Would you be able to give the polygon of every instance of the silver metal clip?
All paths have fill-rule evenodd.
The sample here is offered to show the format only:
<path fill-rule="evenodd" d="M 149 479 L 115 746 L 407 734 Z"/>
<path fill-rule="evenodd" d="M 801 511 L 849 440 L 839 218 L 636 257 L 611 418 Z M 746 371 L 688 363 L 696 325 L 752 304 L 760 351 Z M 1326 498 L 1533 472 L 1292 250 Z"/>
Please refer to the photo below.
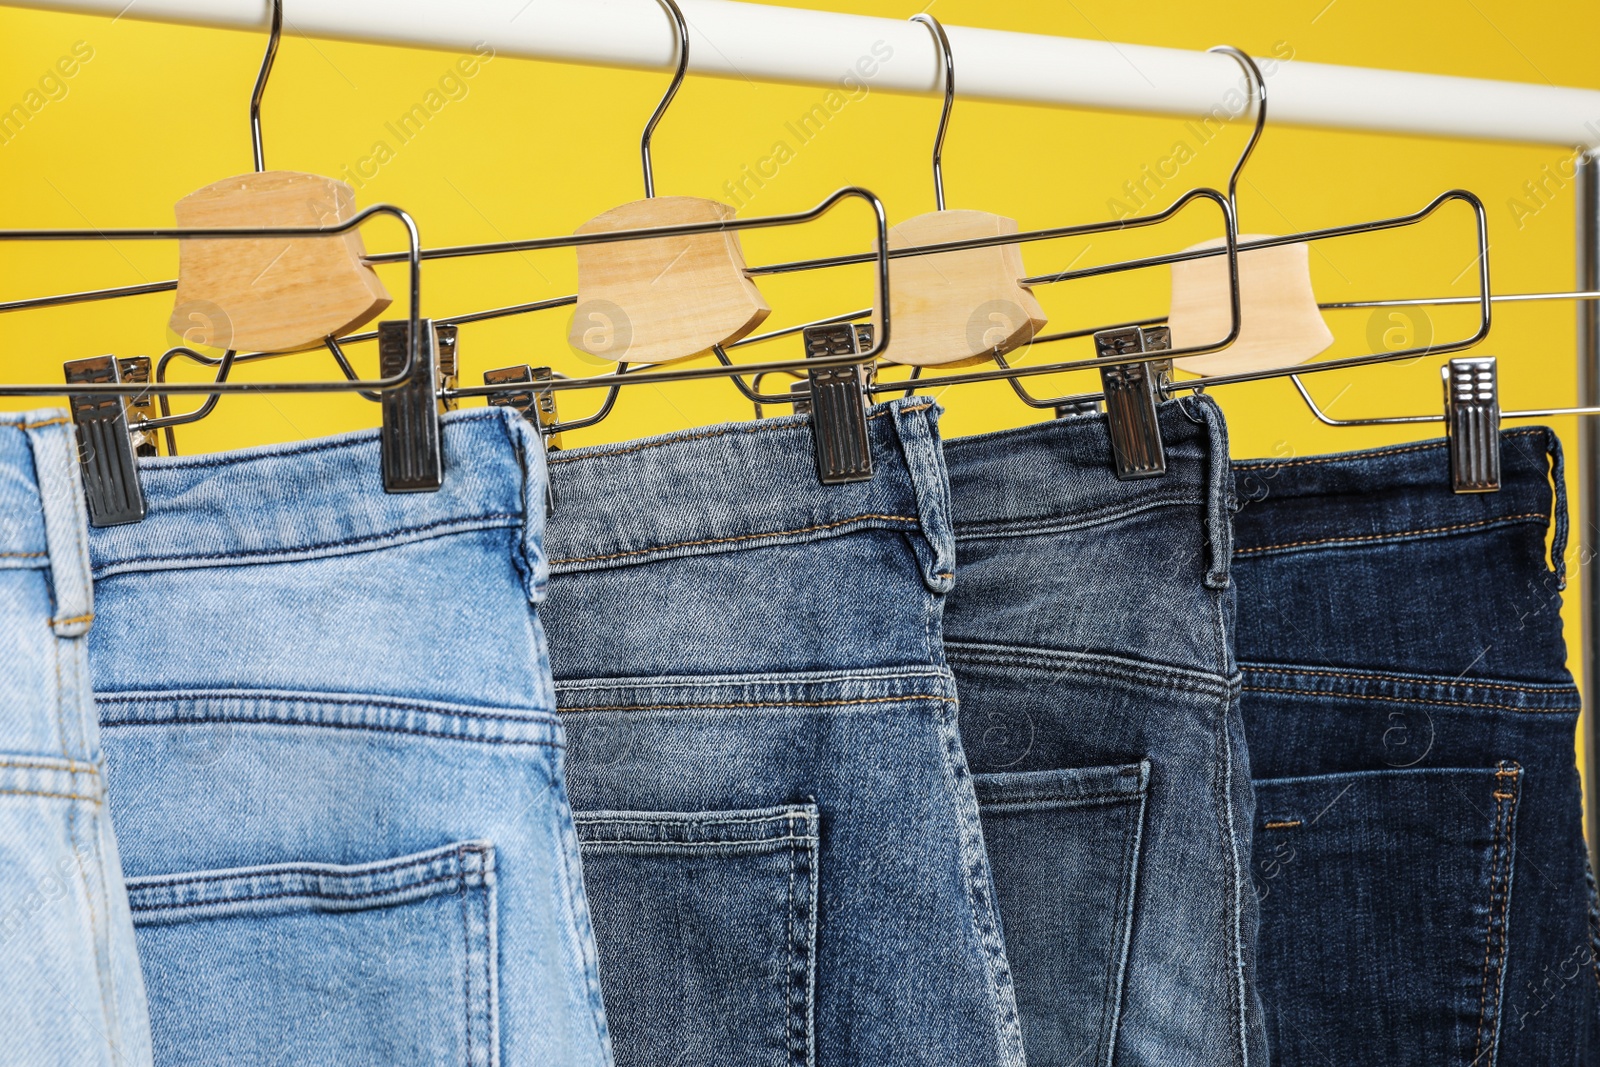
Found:
<path fill-rule="evenodd" d="M 382 393 L 381 462 L 385 492 L 393 493 L 436 491 L 441 487 L 443 478 L 442 440 L 438 396 L 438 364 L 435 357 L 434 328 L 430 320 L 420 320 L 422 337 L 412 380 Z M 380 374 L 389 378 L 404 369 L 410 347 L 409 320 L 380 321 L 378 330 Z"/>
<path fill-rule="evenodd" d="M 868 480 L 872 479 L 872 458 L 866 418 L 871 372 L 863 363 L 809 371 L 809 406 L 818 476 L 824 486 Z M 871 350 L 872 326 L 841 323 L 805 328 L 803 335 L 807 358 L 833 357 Z"/>
<path fill-rule="evenodd" d="M 1100 414 L 1102 409 L 1098 400 L 1073 400 L 1066 403 L 1056 405 L 1054 418 L 1058 419 Z"/>
<path fill-rule="evenodd" d="M 126 404 L 123 396 L 102 394 L 70 395 L 69 402 L 76 429 L 89 524 L 98 528 L 140 522 L 146 514 L 146 508 L 126 416 Z M 121 383 L 119 360 L 107 355 L 64 362 L 66 383 Z"/>
<path fill-rule="evenodd" d="M 1166 458 L 1157 415 L 1157 405 L 1165 396 L 1166 384 L 1172 368 L 1171 359 L 1102 368 L 1101 375 L 1107 416 L 1117 476 L 1121 481 L 1163 476 L 1166 471 Z M 1121 328 L 1095 333 L 1097 357 L 1102 358 L 1146 352 L 1163 352 L 1171 349 L 1170 329 L 1163 326 Z"/>
<path fill-rule="evenodd" d="M 152 372 L 152 361 L 147 355 L 117 359 L 121 381 L 125 383 L 140 384 L 150 384 Z M 126 412 L 140 422 L 146 422 L 158 418 L 157 402 L 153 395 L 147 393 L 125 399 Z M 155 456 L 160 455 L 155 431 L 132 430 L 132 442 L 135 456 Z"/>
<path fill-rule="evenodd" d="M 538 439 L 547 456 L 549 451 L 560 449 L 560 434 L 550 429 L 558 424 L 554 391 L 548 388 L 537 388 L 536 382 L 552 380 L 553 373 L 550 367 L 531 368 L 526 364 L 484 371 L 484 384 L 499 386 L 527 383 L 534 387 L 526 391 L 493 393 L 487 398 L 491 406 L 511 407 L 536 427 Z M 545 481 L 546 491 L 546 517 L 554 513 L 557 501 L 553 481 L 547 476 Z"/>
<path fill-rule="evenodd" d="M 1497 363 L 1494 357 L 1453 358 L 1441 371 L 1445 393 L 1445 421 L 1448 441 L 1453 491 L 1459 494 L 1492 492 L 1500 490 L 1500 411 L 1497 382 Z"/>
<path fill-rule="evenodd" d="M 458 354 L 459 326 L 442 324 L 434 326 L 434 335 L 437 348 L 437 361 L 439 385 L 442 391 L 454 390 L 458 382 L 459 366 Z M 440 413 L 458 410 L 458 398 L 440 394 L 439 405 Z"/>

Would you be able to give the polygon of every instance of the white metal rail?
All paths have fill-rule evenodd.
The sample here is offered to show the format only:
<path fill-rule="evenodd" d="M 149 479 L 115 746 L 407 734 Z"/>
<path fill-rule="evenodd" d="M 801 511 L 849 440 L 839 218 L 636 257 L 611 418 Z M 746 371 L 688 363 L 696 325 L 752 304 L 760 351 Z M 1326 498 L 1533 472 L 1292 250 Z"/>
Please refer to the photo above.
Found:
<path fill-rule="evenodd" d="M 1600 91 L 1290 61 L 1271 63 L 1270 79 L 1273 123 L 1593 148 L 1600 145 Z M 673 62 L 673 31 L 668 17 L 655 0 L 284 0 L 286 24 L 292 34 L 464 51 L 482 42 L 500 54 L 562 61 L 666 70 Z M 1194 116 L 1239 110 L 1240 68 L 1225 56 L 1183 50 L 954 26 L 947 27 L 964 98 Z M 718 0 L 680 0 L 691 34 L 691 71 L 835 87 L 848 77 L 880 89 L 931 93 L 939 82 L 938 60 L 923 26 L 891 19 Z M 39 8 L 266 32 L 269 5 L 263 0 L 3 0 L 4 6 Z"/>

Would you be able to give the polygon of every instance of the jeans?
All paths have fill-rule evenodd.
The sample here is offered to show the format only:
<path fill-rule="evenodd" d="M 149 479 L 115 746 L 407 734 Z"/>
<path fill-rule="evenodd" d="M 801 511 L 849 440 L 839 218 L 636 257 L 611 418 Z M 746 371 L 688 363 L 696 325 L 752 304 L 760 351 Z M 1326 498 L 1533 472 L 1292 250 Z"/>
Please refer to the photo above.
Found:
<path fill-rule="evenodd" d="M 1536 427 L 1502 433 L 1502 490 L 1459 496 L 1450 491 L 1446 443 L 1435 441 L 1344 455 L 1238 463 L 1237 576 L 1240 600 L 1237 652 L 1244 670 L 1243 703 L 1258 793 L 1255 878 L 1262 901 L 1261 987 L 1277 1064 L 1381 1063 L 1396 1067 L 1569 1067 L 1596 1062 L 1597 969 L 1573 742 L 1579 698 L 1568 673 L 1559 612 L 1567 529 L 1559 445 L 1551 431 Z"/>
<path fill-rule="evenodd" d="M 571 740 L 570 777 L 618 1067 L 866 1067 L 1023 1065 L 1021 1040 L 971 780 L 958 736 L 955 691 L 939 639 L 941 602 L 954 577 L 948 494 L 932 401 L 919 398 L 873 408 L 868 424 L 875 471 L 870 482 L 819 485 L 808 419 L 790 416 L 556 454 L 550 460 L 557 501 L 548 536 L 553 586 L 545 615 L 559 706 Z"/>
<path fill-rule="evenodd" d="M 78 478 L 74 428 L 63 412 L 37 411 L 0 415 L 0 1065 L 7 1067 L 148 1067 L 152 1059 L 147 1010 L 117 846 L 107 811 L 101 746 L 89 685 L 85 646 L 94 610 L 85 539 L 86 515 Z"/>
<path fill-rule="evenodd" d="M 141 461 L 150 514 L 139 524 L 90 531 L 98 615 L 90 654 L 109 766 L 108 783 L 150 1001 L 156 1064 L 228 1067 L 608 1065 L 609 1054 L 577 844 L 564 784 L 563 743 L 536 605 L 544 595 L 542 451 L 520 418 L 500 409 L 475 409 L 444 417 L 445 484 L 438 493 L 384 494 L 376 431 L 235 453 Z"/>
<path fill-rule="evenodd" d="M 961 696 L 961 730 L 975 780 L 1031 1067 L 1265 1065 L 1263 1034 L 1252 979 L 1257 910 L 1248 880 L 1252 805 L 1232 651 L 1228 448 L 1220 411 L 1205 397 L 1158 409 L 1169 462 L 1164 478 L 1124 482 L 1116 479 L 1105 418 L 1067 418 L 947 443 L 959 574 L 945 614 L 945 645 Z"/>

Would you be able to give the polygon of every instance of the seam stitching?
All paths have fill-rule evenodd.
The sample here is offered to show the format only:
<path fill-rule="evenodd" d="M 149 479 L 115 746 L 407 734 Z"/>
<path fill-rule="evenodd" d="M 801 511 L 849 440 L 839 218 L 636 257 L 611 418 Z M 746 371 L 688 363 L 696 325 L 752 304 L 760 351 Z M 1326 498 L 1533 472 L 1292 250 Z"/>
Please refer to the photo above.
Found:
<path fill-rule="evenodd" d="M 555 559 L 549 561 L 552 566 L 609 560 L 691 546 L 737 542 L 755 539 L 784 536 L 830 529 L 851 524 L 875 520 L 904 522 L 916 524 L 919 520 L 914 517 L 878 514 L 866 514 L 834 522 L 787 530 L 685 541 L 601 555 Z"/>
<path fill-rule="evenodd" d="M 1447 706 L 1524 712 L 1535 714 L 1554 713 L 1558 714 L 1570 712 L 1570 708 L 1547 709 L 1503 704 L 1432 699 L 1404 698 L 1363 694 L 1348 698 L 1360 701 L 1374 701 L 1415 705 Z M 1322 696 L 1337 695 L 1314 690 L 1249 686 L 1242 686 L 1242 691 L 1307 696 Z"/>
<path fill-rule="evenodd" d="M 660 704 L 638 705 L 586 706 L 564 708 L 568 713 L 646 710 L 722 710 L 742 708 L 777 708 L 849 706 L 867 704 L 901 703 L 919 700 L 932 700 L 954 705 L 959 702 L 954 698 L 933 694 L 914 693 L 899 696 L 857 699 L 843 699 L 814 701 L 699 703 L 679 705 L 664 705 Z"/>
<path fill-rule="evenodd" d="M 1281 668 L 1247 664 L 1242 666 L 1243 674 L 1262 673 L 1293 676 L 1300 674 L 1341 678 L 1386 681 L 1415 685 L 1446 685 L 1458 687 L 1488 688 L 1512 691 L 1557 695 L 1573 691 L 1573 687 L 1557 683 L 1541 686 L 1524 686 L 1475 680 L 1467 681 L 1454 680 L 1446 681 L 1434 681 L 1380 673 L 1340 671 L 1310 668 Z"/>
<path fill-rule="evenodd" d="M 1416 535 L 1440 533 L 1498 525 L 1533 519 L 1548 522 L 1549 516 L 1541 511 L 1497 517 L 1481 521 L 1428 528 L 1360 535 L 1346 535 L 1235 549 L 1235 556 L 1248 555 L 1272 550 L 1332 543 L 1351 543 L 1393 540 Z"/>

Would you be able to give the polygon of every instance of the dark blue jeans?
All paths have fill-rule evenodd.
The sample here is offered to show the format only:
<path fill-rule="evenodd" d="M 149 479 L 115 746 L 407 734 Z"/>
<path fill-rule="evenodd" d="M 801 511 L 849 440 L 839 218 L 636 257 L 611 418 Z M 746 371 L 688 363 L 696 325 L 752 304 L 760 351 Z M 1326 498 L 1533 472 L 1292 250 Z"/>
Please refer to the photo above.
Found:
<path fill-rule="evenodd" d="M 1170 463 L 1165 478 L 1125 483 L 1116 479 L 1104 417 L 1076 417 L 948 443 L 959 574 L 945 614 L 945 648 L 958 680 L 963 742 L 973 769 L 1031 1067 L 1265 1066 L 1265 1051 L 1252 978 L 1256 916 L 1249 880 L 1252 807 L 1232 654 L 1229 528 L 1231 478 L 1224 426 L 1214 402 L 1201 398 L 1163 405 L 1159 417 Z"/>
<path fill-rule="evenodd" d="M 558 502 L 548 528 L 552 591 L 542 618 L 548 629 L 558 705 L 570 737 L 569 776 L 618 1067 L 1022 1067 L 1022 1042 L 972 783 L 959 740 L 954 683 L 943 658 L 939 616 L 955 560 L 934 404 L 919 397 L 874 409 L 868 423 L 876 471 L 871 481 L 824 487 L 817 480 L 808 419 L 792 417 L 712 427 L 654 439 L 554 453 L 549 463 Z"/>
<path fill-rule="evenodd" d="M 1239 592 L 1237 652 L 1244 673 L 1243 704 L 1257 791 L 1255 879 L 1262 902 L 1260 981 L 1275 1063 L 1295 1067 L 1334 1063 L 1429 1067 L 1565 1067 L 1596 1062 L 1597 972 L 1573 743 L 1579 696 L 1568 673 L 1559 612 L 1566 525 L 1560 453 L 1554 434 L 1537 427 L 1502 434 L 1503 490 L 1478 496 L 1451 493 L 1444 441 L 1353 454 L 1237 463 L 1236 576 Z"/>

